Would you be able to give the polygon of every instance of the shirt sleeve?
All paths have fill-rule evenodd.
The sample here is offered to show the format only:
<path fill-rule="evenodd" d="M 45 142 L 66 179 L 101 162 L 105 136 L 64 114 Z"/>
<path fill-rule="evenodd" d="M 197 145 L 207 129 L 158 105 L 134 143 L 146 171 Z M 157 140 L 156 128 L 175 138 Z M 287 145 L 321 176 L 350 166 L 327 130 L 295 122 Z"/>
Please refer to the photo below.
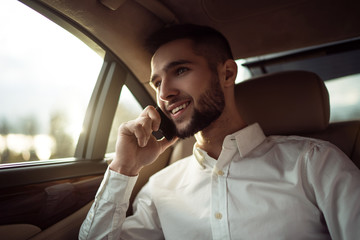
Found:
<path fill-rule="evenodd" d="M 121 233 L 120 239 L 128 240 L 129 239 L 144 240 L 153 239 L 151 240 L 160 239 L 164 239 L 164 236 L 161 225 L 156 206 L 153 200 L 152 195 L 155 186 L 151 183 L 151 178 L 148 183 L 139 191 L 133 205 L 134 214 L 126 218 L 126 219 L 123 225 L 123 230 Z"/>
<path fill-rule="evenodd" d="M 137 179 L 137 177 L 129 177 L 113 171 L 108 168 L 105 173 L 104 178 L 96 194 L 94 202 L 89 211 L 81 227 L 79 234 L 79 239 L 83 240 L 86 239 L 119 239 L 121 232 L 123 223 L 126 217 L 126 212 L 128 208 L 130 196 Z"/>
<path fill-rule="evenodd" d="M 309 179 L 313 186 L 316 199 L 319 207 L 323 213 L 330 234 L 333 239 L 353 240 L 360 239 L 360 171 L 348 157 L 339 149 L 329 143 L 324 143 L 324 145 L 320 144 L 314 144 L 308 154 L 308 167 Z"/>

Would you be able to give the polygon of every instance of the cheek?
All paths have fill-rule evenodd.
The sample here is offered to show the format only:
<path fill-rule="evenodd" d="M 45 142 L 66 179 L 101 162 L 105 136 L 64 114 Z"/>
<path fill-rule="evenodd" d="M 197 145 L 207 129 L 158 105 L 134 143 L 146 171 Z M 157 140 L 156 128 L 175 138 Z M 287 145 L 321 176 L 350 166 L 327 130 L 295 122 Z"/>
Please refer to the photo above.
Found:
<path fill-rule="evenodd" d="M 212 87 L 211 76 L 209 76 L 206 78 L 202 77 L 202 80 L 200 81 L 196 81 L 196 83 L 192 85 L 189 89 L 189 91 L 192 91 L 193 93 L 194 98 L 198 98 L 204 94 L 204 93 L 209 91 Z"/>
<path fill-rule="evenodd" d="M 198 74 L 194 74 L 188 81 L 186 85 L 186 87 L 189 93 L 193 93 L 194 97 L 196 95 L 201 95 L 202 91 L 203 92 L 210 87 L 211 83 L 211 75 L 204 71 L 205 72 L 199 72 Z"/>

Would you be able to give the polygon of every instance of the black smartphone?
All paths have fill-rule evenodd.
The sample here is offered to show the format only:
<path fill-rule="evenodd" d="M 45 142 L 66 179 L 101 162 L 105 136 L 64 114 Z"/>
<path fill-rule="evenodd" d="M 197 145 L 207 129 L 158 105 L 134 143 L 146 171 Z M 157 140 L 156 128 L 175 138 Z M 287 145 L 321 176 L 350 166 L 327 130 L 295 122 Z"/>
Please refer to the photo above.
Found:
<path fill-rule="evenodd" d="M 176 134 L 176 128 L 174 124 L 162 111 L 157 105 L 156 108 L 156 109 L 159 113 L 161 117 L 161 121 L 159 130 L 152 133 L 158 140 L 164 137 L 168 140 L 170 140 L 174 138 Z"/>

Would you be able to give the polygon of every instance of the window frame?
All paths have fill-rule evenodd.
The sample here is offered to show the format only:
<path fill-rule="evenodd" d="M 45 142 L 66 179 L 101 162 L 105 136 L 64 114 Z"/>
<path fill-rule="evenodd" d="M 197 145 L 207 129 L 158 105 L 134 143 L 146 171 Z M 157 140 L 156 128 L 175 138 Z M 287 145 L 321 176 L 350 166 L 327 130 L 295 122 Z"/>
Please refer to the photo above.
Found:
<path fill-rule="evenodd" d="M 356 38 L 350 39 L 343 41 L 337 42 L 295 50 L 273 54 L 244 59 L 244 63 L 241 65 L 249 69 L 253 77 L 254 77 L 269 73 L 275 72 L 271 70 L 271 65 L 276 65 L 281 66 L 282 64 L 286 64 L 299 61 L 310 61 L 317 58 L 322 57 L 332 57 L 341 54 L 360 50 L 360 37 Z M 337 72 L 331 73 L 327 72 L 325 75 L 319 68 L 317 74 L 325 81 L 341 77 L 348 75 L 360 73 L 360 68 L 355 64 L 349 69 L 343 68 L 341 73 Z M 295 70 L 305 70 L 310 71 L 309 69 L 301 69 L 299 68 Z M 286 69 L 283 71 L 289 70 L 293 70 L 295 69 Z M 301 67 L 305 66 L 299 65 Z"/>

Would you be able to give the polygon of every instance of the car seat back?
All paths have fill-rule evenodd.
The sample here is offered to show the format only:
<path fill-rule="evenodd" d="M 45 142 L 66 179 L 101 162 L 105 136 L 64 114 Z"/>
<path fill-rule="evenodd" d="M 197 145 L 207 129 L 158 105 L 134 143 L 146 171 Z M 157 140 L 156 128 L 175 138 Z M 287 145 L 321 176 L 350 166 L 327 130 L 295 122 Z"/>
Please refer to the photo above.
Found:
<path fill-rule="evenodd" d="M 329 124 L 330 109 L 328 92 L 323 81 L 314 73 L 303 71 L 286 71 L 264 75 L 242 82 L 235 87 L 235 94 L 238 107 L 241 115 L 248 124 L 258 122 L 263 129 L 266 135 L 298 135 L 316 138 L 331 142 L 339 148 L 360 168 L 360 121 L 352 121 Z"/>

